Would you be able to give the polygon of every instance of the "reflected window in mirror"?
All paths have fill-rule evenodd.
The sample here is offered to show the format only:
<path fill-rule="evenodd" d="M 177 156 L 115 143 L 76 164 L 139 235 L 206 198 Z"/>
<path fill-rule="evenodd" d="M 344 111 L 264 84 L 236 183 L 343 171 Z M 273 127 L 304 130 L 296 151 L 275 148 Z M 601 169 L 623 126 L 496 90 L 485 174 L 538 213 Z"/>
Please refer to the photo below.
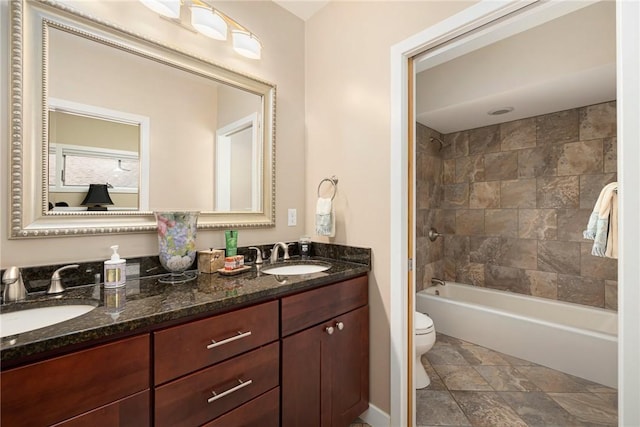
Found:
<path fill-rule="evenodd" d="M 117 111 L 57 98 L 49 98 L 48 127 L 49 142 L 48 153 L 48 201 L 55 203 L 63 201 L 70 206 L 52 211 L 83 211 L 87 209 L 81 203 L 91 183 L 106 183 L 114 200 L 114 205 L 109 207 L 109 211 L 136 211 L 147 208 L 149 203 L 148 186 L 148 149 L 141 147 L 147 147 L 148 143 L 143 135 L 147 135 L 148 118 L 121 111 Z"/>

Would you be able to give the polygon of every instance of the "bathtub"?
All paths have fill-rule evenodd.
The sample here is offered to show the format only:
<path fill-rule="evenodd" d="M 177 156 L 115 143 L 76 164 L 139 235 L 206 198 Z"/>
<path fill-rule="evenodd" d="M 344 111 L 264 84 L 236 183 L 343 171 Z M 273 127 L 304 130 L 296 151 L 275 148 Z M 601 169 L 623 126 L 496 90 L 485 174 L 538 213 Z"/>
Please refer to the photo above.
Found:
<path fill-rule="evenodd" d="M 445 286 L 437 285 L 416 293 L 416 311 L 426 313 L 433 319 L 436 331 L 454 337 L 611 387 L 617 388 L 617 312 L 514 293 L 449 282 Z"/>

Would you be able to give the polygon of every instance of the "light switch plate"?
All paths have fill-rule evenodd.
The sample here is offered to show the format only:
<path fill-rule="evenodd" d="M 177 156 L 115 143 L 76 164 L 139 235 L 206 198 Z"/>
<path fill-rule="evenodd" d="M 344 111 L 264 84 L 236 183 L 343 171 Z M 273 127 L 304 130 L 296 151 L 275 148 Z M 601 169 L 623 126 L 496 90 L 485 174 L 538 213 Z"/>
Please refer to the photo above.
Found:
<path fill-rule="evenodd" d="M 288 226 L 296 226 L 297 224 L 297 211 L 295 208 L 291 208 L 289 209 L 288 210 Z"/>

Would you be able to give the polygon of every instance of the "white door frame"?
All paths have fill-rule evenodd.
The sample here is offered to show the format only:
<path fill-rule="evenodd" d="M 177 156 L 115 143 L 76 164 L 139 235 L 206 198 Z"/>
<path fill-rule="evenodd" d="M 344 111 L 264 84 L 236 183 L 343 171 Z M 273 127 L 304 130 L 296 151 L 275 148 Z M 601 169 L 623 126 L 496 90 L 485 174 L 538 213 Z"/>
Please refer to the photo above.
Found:
<path fill-rule="evenodd" d="M 415 409 L 415 392 L 408 393 L 407 365 L 408 355 L 408 293 L 415 291 L 415 283 L 408 284 L 408 181 L 408 123 L 409 118 L 408 67 L 410 58 L 426 50 L 437 49 L 436 55 L 445 55 L 466 45 L 476 49 L 494 36 L 503 36 L 514 29 L 514 25 L 519 28 L 575 2 L 556 0 L 541 2 L 522 0 L 503 1 L 483 0 L 469 8 L 391 47 L 391 98 L 390 187 L 390 245 L 391 261 L 390 270 L 391 390 L 391 426 L 415 425 L 415 413 L 407 414 L 409 399 Z M 619 214 L 620 230 L 624 230 L 619 237 L 618 289 L 619 333 L 619 425 L 640 425 L 640 405 L 635 401 L 640 394 L 640 314 L 637 309 L 640 305 L 640 227 L 640 221 L 636 220 L 640 206 L 640 169 L 636 166 L 640 161 L 640 33 L 640 2 L 632 0 L 618 0 L 616 13 L 617 51 L 617 87 Z M 504 18 L 516 10 L 514 15 Z"/>
<path fill-rule="evenodd" d="M 260 208 L 262 189 L 261 180 L 262 174 L 260 165 L 262 160 L 262 145 L 258 113 L 256 112 L 216 130 L 215 167 L 216 176 L 215 185 L 215 210 L 224 212 L 231 211 L 231 203 L 232 185 L 231 170 L 232 164 L 231 147 L 233 135 L 247 129 L 251 129 L 251 168 L 252 172 L 251 181 L 251 212 L 258 212 Z"/>

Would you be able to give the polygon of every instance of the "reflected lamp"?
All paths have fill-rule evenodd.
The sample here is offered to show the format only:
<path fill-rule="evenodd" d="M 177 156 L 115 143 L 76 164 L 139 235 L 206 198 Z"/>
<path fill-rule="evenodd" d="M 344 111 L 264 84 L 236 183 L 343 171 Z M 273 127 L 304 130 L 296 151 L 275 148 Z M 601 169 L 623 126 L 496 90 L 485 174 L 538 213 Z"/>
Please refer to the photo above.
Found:
<path fill-rule="evenodd" d="M 87 211 L 106 211 L 107 207 L 102 205 L 112 205 L 114 204 L 110 197 L 107 184 L 90 184 L 89 189 L 86 196 L 80 205 L 87 206 Z"/>

